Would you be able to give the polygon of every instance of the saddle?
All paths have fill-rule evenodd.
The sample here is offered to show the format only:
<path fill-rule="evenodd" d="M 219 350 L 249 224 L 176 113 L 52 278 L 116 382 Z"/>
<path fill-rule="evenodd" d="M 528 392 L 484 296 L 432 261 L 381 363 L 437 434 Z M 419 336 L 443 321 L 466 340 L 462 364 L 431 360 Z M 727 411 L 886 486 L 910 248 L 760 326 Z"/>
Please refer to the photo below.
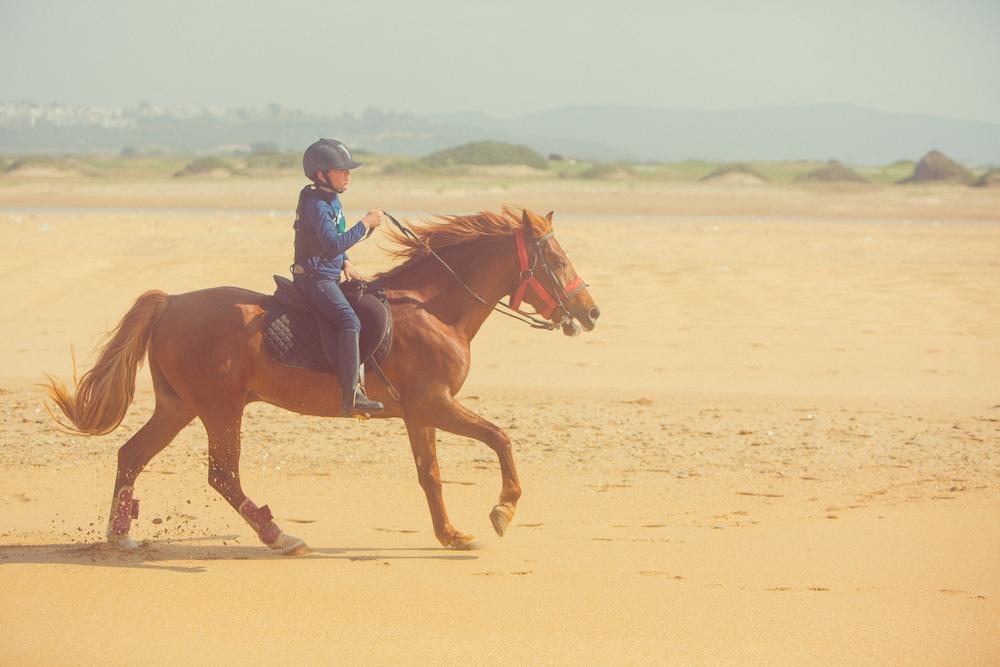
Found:
<path fill-rule="evenodd" d="M 276 292 L 266 299 L 264 337 L 265 346 L 271 358 L 277 363 L 288 366 L 331 373 L 336 370 L 324 353 L 317 319 L 321 316 L 315 312 L 291 280 L 275 274 Z M 384 290 L 359 280 L 351 280 L 341 284 L 342 290 L 361 321 L 361 331 L 359 345 L 362 364 L 372 361 L 379 365 L 390 352 L 392 337 L 392 320 Z"/>

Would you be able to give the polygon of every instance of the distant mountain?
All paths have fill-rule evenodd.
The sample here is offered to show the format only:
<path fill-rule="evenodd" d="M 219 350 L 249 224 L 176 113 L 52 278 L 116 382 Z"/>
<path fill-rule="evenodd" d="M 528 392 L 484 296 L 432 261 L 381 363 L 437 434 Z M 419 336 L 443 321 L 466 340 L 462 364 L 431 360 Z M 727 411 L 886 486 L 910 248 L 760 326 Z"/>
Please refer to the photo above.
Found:
<path fill-rule="evenodd" d="M 820 160 L 836 159 L 854 164 L 881 164 L 921 155 L 936 147 L 966 164 L 1000 163 L 1000 124 L 883 112 L 853 106 L 830 105 L 766 107 L 736 110 L 650 109 L 623 107 L 566 107 L 505 120 L 466 117 L 466 123 L 512 136 L 539 137 L 553 147 L 561 141 L 575 141 L 614 146 L 618 152 L 644 159 L 673 161 L 695 158 L 716 161 L 780 160 L 797 159 Z M 614 155 L 587 154 L 582 157 L 614 159 Z"/>
<path fill-rule="evenodd" d="M 881 112 L 847 105 L 782 106 L 733 110 L 655 109 L 624 107 L 567 107 L 510 118 L 498 118 L 475 112 L 419 115 L 388 113 L 375 110 L 333 117 L 287 110 L 275 104 L 263 109 L 210 109 L 174 112 L 144 104 L 134 108 L 92 108 L 0 102 L 0 154 L 116 152 L 127 146 L 140 150 L 208 152 L 245 147 L 252 143 L 274 144 L 295 151 L 321 136 L 334 136 L 365 150 L 415 156 L 473 141 L 495 140 L 527 145 L 538 151 L 586 159 L 674 161 L 695 158 L 716 161 L 785 160 L 791 159 L 838 160 L 855 164 L 884 164 L 903 158 L 915 158 L 935 147 L 967 165 L 1000 164 L 1000 124 Z"/>

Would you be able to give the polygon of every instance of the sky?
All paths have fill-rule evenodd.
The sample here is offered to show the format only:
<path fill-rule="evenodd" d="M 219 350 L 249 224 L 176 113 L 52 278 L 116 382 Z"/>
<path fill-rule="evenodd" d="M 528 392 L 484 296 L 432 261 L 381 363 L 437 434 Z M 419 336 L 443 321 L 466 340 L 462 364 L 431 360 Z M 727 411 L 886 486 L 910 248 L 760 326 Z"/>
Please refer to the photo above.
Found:
<path fill-rule="evenodd" d="M 144 101 L 169 107 L 260 107 L 270 104 L 327 115 L 376 109 L 406 113 L 480 112 L 505 118 L 565 106 L 614 106 L 721 109 L 800 104 L 842 103 L 889 111 L 1000 123 L 1000 0 L 856 1 L 591 1 L 357 0 L 353 2 L 294 0 L 280 2 L 179 0 L 151 2 L 0 0 L 0 100 L 126 107 Z"/>

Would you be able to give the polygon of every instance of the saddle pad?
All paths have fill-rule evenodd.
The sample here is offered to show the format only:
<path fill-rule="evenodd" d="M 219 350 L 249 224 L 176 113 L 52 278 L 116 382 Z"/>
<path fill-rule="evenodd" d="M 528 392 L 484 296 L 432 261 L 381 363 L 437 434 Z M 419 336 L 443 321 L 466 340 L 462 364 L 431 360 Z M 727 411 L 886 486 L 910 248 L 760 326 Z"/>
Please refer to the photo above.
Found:
<path fill-rule="evenodd" d="M 265 346 L 271 358 L 276 362 L 284 365 L 332 373 L 335 369 L 324 353 L 315 313 L 290 308 L 283 300 L 269 296 L 266 302 L 264 337 Z M 391 343 L 391 319 L 387 304 L 372 294 L 365 293 L 353 306 L 361 321 L 360 352 L 362 363 L 374 358 L 379 363 L 387 356 Z"/>

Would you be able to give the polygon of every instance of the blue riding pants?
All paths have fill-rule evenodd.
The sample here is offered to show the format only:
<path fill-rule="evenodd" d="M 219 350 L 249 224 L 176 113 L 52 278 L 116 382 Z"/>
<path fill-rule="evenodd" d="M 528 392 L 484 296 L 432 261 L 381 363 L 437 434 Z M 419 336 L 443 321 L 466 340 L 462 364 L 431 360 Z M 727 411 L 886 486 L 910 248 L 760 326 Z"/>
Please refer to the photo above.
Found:
<path fill-rule="evenodd" d="M 331 277 L 320 274 L 296 274 L 293 281 L 309 302 L 322 316 L 320 324 L 320 332 L 323 340 L 328 340 L 327 336 L 322 334 L 345 331 L 360 333 L 361 325 L 357 315 L 340 288 L 337 280 Z"/>

